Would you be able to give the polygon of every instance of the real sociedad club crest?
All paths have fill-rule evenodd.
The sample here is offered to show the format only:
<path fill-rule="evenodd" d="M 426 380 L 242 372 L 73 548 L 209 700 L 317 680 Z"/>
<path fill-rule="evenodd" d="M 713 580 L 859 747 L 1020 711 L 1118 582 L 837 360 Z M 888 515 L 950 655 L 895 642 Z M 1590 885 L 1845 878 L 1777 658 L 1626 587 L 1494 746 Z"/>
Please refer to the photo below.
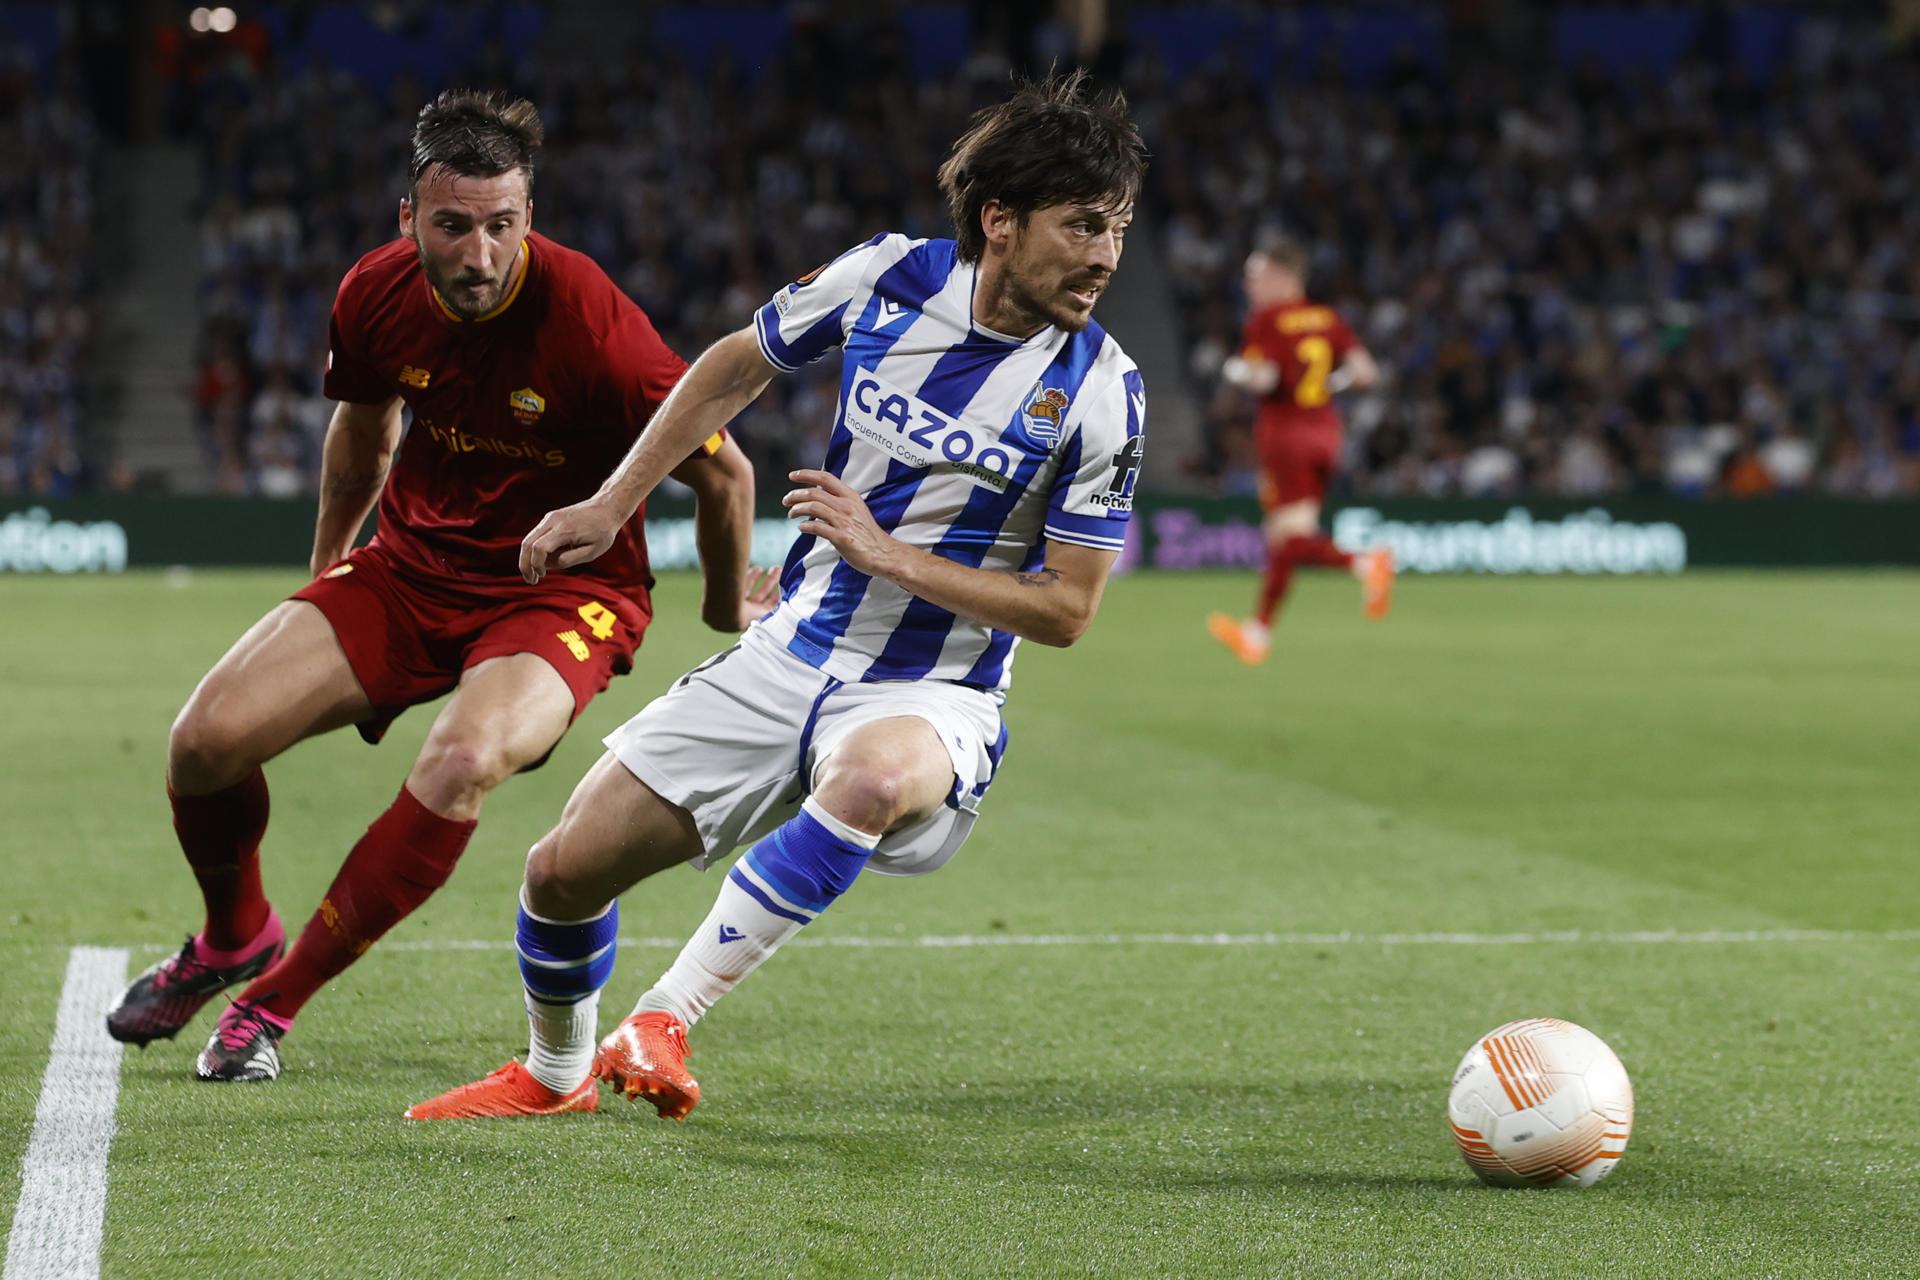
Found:
<path fill-rule="evenodd" d="M 1051 447 L 1060 442 L 1061 428 L 1068 401 L 1067 393 L 1057 388 L 1046 388 L 1038 381 L 1021 407 L 1021 418 L 1027 432 L 1036 441 Z"/>

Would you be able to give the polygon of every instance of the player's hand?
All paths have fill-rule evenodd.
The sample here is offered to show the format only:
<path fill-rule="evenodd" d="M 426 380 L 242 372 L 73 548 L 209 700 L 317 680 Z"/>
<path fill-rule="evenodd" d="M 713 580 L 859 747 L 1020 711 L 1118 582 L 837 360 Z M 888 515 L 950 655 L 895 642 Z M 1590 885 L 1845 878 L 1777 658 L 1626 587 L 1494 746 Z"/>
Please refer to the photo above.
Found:
<path fill-rule="evenodd" d="M 1267 394 L 1279 385 L 1279 369 L 1269 362 L 1262 360 L 1250 360 L 1237 355 L 1228 358 L 1222 365 L 1222 376 L 1231 384 L 1255 394 Z"/>
<path fill-rule="evenodd" d="M 768 614 L 777 606 L 781 598 L 780 571 L 776 566 L 749 569 L 738 606 L 738 620 L 731 630 L 741 631 Z"/>
<path fill-rule="evenodd" d="M 538 583 L 549 572 L 570 568 L 597 558 L 610 548 L 631 513 L 619 514 L 593 497 L 582 502 L 547 513 L 522 541 L 519 562 L 520 575 L 530 584 Z"/>
<path fill-rule="evenodd" d="M 805 469 L 789 472 L 789 478 L 803 486 L 788 492 L 781 500 L 801 532 L 816 535 L 831 543 L 852 568 L 873 576 L 884 576 L 883 567 L 899 543 L 879 528 L 860 493 L 838 477 L 824 471 Z"/>

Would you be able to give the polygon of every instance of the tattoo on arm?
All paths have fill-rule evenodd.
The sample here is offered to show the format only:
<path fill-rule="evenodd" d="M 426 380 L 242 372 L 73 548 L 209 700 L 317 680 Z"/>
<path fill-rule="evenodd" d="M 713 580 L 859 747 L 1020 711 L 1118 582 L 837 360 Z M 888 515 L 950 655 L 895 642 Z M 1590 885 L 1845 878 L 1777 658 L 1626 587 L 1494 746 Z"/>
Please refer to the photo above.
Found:
<path fill-rule="evenodd" d="M 325 494 L 330 497 L 344 497 L 357 496 L 380 489 L 390 468 L 384 466 L 375 470 L 338 472 L 325 476 Z"/>
<path fill-rule="evenodd" d="M 1015 580 L 1023 585 L 1037 587 L 1046 587 L 1054 585 L 1059 582 L 1061 576 L 1057 570 L 1046 568 L 1036 571 L 1008 571 Z"/>

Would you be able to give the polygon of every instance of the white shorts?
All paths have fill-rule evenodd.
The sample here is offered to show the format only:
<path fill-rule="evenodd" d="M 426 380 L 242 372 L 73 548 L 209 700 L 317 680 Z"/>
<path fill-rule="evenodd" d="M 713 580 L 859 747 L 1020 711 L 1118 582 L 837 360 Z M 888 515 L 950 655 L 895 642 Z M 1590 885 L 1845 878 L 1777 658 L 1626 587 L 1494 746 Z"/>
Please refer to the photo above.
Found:
<path fill-rule="evenodd" d="M 955 781 L 946 805 L 922 822 L 884 837 L 868 866 L 896 876 L 924 874 L 946 863 L 968 836 L 1007 742 L 997 695 L 947 681 L 917 680 L 842 683 L 799 659 L 754 627 L 733 647 L 695 668 L 603 741 L 623 766 L 659 795 L 691 813 L 706 853 L 691 860 L 700 869 L 757 840 L 797 813 L 818 766 L 852 730 L 877 720 L 904 716 L 922 718 L 938 733 L 951 759 Z"/>

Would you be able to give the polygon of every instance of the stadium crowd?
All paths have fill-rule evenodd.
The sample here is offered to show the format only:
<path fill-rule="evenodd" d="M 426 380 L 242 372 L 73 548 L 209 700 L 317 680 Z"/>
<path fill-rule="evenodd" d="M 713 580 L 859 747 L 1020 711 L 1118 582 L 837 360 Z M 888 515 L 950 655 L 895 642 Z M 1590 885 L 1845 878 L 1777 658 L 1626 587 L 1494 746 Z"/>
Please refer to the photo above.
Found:
<path fill-rule="evenodd" d="M 1216 374 L 1237 343 L 1239 260 L 1259 232 L 1278 227 L 1311 246 L 1315 290 L 1347 313 L 1389 374 L 1379 392 L 1349 400 L 1351 487 L 1362 494 L 1503 496 L 1660 490 L 1690 496 L 1814 492 L 1873 497 L 1920 493 L 1920 260 L 1913 259 L 1920 83 L 1913 61 L 1863 25 L 1802 46 L 1770 85 L 1745 82 L 1732 59 L 1694 58 L 1664 81 L 1476 62 L 1456 47 L 1444 79 L 1407 60 L 1376 83 L 1349 84 L 1336 74 L 1263 85 L 1229 67 L 1167 83 L 1147 49 L 1129 63 L 1128 84 L 1155 155 L 1145 220 L 1163 239 L 1192 392 L 1205 406 L 1205 444 L 1182 468 L 1195 486 L 1250 493 L 1255 481 L 1246 405 Z M 688 356 L 739 323 L 802 263 L 822 261 L 879 226 L 939 235 L 946 221 L 928 176 L 971 107 L 998 86 L 985 74 L 913 79 L 897 27 L 799 26 L 779 57 L 753 75 L 721 57 L 702 77 L 680 61 L 510 58 L 494 43 L 458 79 L 517 90 L 541 104 L 551 139 L 538 177 L 536 228 L 596 257 Z M 225 490 L 285 494 L 311 487 L 328 406 L 316 395 L 327 309 L 341 272 L 393 230 L 394 166 L 423 86 L 403 74 L 383 96 L 318 59 L 295 75 L 239 52 L 199 80 L 186 119 L 204 145 L 203 356 L 195 393 L 209 454 Z M 790 379 L 743 417 L 737 434 L 767 475 L 818 452 L 831 383 Z"/>
<path fill-rule="evenodd" d="M 682 63 L 510 60 L 493 44 L 458 81 L 514 90 L 539 104 L 549 137 L 536 176 L 534 229 L 593 256 L 652 317 L 671 346 L 689 357 L 737 326 L 802 267 L 829 259 L 881 226 L 939 235 L 947 223 L 930 176 L 976 100 L 965 76 L 916 84 L 901 69 L 882 76 L 843 74 L 851 66 L 904 68 L 897 29 L 884 24 L 856 31 L 800 28 L 775 64 L 750 78 L 722 57 L 703 79 Z M 403 74 L 384 97 L 321 61 L 290 77 L 238 54 L 201 80 L 187 118 L 203 140 L 202 357 L 195 393 L 207 448 L 225 491 L 282 494 L 312 487 L 329 407 L 317 394 L 328 311 L 338 279 L 359 255 L 394 235 L 397 169 L 423 89 Z M 819 453 L 835 387 L 818 374 L 779 381 L 736 425 L 736 435 L 766 475 L 776 475 Z"/>
<path fill-rule="evenodd" d="M 1234 492 L 1253 489 L 1248 407 L 1217 375 L 1239 343 L 1238 271 L 1246 250 L 1263 231 L 1283 231 L 1311 247 L 1315 291 L 1347 314 L 1389 374 L 1381 390 L 1348 402 L 1351 487 L 1368 495 L 1506 496 L 1524 492 L 1580 496 L 1635 490 L 1733 496 L 1814 491 L 1860 498 L 1920 493 L 1920 209 L 1911 198 L 1920 179 L 1920 68 L 1912 51 L 1888 47 L 1878 27 L 1861 24 L 1802 41 L 1771 84 L 1747 82 L 1734 58 L 1703 49 L 1667 80 L 1457 61 L 1443 81 L 1405 59 L 1378 85 L 1278 82 L 1263 94 L 1243 72 L 1192 76 L 1157 97 L 1152 211 L 1170 262 L 1193 390 L 1206 404 L 1206 450 L 1188 468 Z"/>
<path fill-rule="evenodd" d="M 11 43 L 0 31 L 0 494 L 67 495 L 91 482 L 83 436 L 82 390 L 94 320 L 92 305 L 94 183 L 100 145 L 92 117 L 67 68 L 43 68 L 25 47 Z"/>

